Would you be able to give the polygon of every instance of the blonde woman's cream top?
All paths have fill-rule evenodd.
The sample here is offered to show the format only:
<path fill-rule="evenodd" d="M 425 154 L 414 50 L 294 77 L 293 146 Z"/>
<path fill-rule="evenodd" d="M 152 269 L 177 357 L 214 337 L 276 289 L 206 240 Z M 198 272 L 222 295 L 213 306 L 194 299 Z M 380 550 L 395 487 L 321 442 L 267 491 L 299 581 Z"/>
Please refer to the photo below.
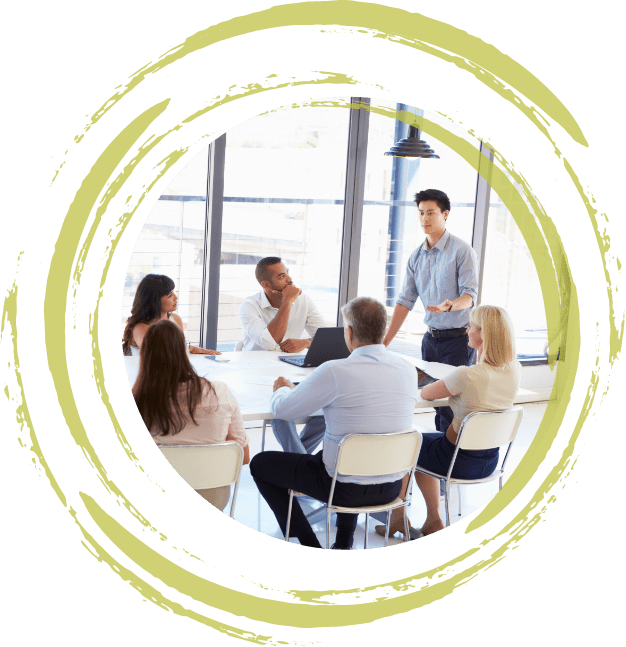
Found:
<path fill-rule="evenodd" d="M 472 366 L 460 366 L 443 379 L 445 386 L 452 395 L 448 400 L 448 404 L 452 409 L 454 416 L 452 424 L 455 432 L 458 433 L 462 422 L 467 414 L 478 411 L 501 410 L 510 408 L 518 391 L 521 378 L 521 364 L 516 360 L 502 366 L 496 367 L 483 363 L 479 363 Z"/>

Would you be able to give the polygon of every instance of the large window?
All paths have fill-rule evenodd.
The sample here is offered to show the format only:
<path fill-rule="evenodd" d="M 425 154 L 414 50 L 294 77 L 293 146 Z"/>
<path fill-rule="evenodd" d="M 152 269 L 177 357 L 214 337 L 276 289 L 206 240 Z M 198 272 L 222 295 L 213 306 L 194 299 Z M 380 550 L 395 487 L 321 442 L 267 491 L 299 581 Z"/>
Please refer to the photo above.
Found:
<path fill-rule="evenodd" d="M 218 348 L 230 348 L 243 336 L 237 313 L 242 300 L 261 289 L 254 276 L 255 264 L 265 256 L 277 256 L 282 258 L 295 284 L 307 292 L 331 326 L 336 323 L 343 223 L 343 210 L 349 117 L 348 111 L 329 108 L 301 108 L 267 114 L 248 121 L 228 132 L 226 138 L 222 249 L 219 296 Z"/>
<path fill-rule="evenodd" d="M 471 244 L 473 227 L 477 174 L 467 162 L 441 142 L 424 132 L 422 136 L 441 159 L 410 159 L 385 156 L 385 152 L 396 142 L 408 136 L 408 126 L 402 122 L 372 113 L 370 118 L 364 201 L 358 291 L 361 296 L 372 296 L 382 301 L 391 313 L 402 285 L 408 258 L 412 252 L 426 238 L 420 227 L 414 197 L 416 192 L 430 188 L 442 189 L 450 198 L 452 206 L 448 229 Z M 425 310 L 419 300 L 395 339 L 419 345 L 426 329 L 423 323 Z M 386 107 L 412 112 L 414 108 L 401 104 Z M 436 122 L 437 116 L 426 113 L 426 118 Z M 476 147 L 476 158 L 480 153 Z"/>
<path fill-rule="evenodd" d="M 537 272 L 527 244 L 511 215 L 496 193 L 492 189 L 490 204 L 481 303 L 503 306 L 510 315 L 515 327 L 517 351 L 519 359 L 535 359 L 544 357 L 547 334 L 545 311 Z"/>
<path fill-rule="evenodd" d="M 520 357 L 541 358 L 546 340 L 545 314 L 535 267 L 526 244 L 505 206 L 492 190 L 489 208 L 475 209 L 478 175 L 471 164 L 425 130 L 421 135 L 441 158 L 414 160 L 384 156 L 385 151 L 409 133 L 407 124 L 371 112 L 364 121 L 363 111 L 321 107 L 278 110 L 247 121 L 227 133 L 224 157 L 212 157 L 205 148 L 174 178 L 152 210 L 139 237 L 130 263 L 124 294 L 122 324 L 128 316 L 137 284 L 149 272 L 167 274 L 175 281 L 179 299 L 179 313 L 186 326 L 185 334 L 192 343 L 214 339 L 219 350 L 232 350 L 243 335 L 237 312 L 243 299 L 261 290 L 253 274 L 256 262 L 266 256 L 281 256 L 297 285 L 308 292 L 330 325 L 335 325 L 340 304 L 358 295 L 372 296 L 384 302 L 391 314 L 401 287 L 409 254 L 424 241 L 413 196 L 421 189 L 438 188 L 449 194 L 452 208 L 447 227 L 452 233 L 481 249 L 472 238 L 476 226 L 486 228 L 481 302 L 505 306 L 509 310 L 517 330 Z M 399 351 L 417 353 L 424 331 L 424 308 L 419 300 L 395 339 Z M 451 130 L 453 126 L 437 115 L 421 112 L 403 104 L 380 104 L 387 108 L 406 110 Z M 205 231 L 212 231 L 211 217 L 220 221 L 222 238 L 205 242 Z M 211 198 L 220 205 L 207 217 L 207 186 L 221 187 Z M 453 132 L 474 146 L 477 158 L 481 155 L 474 139 L 458 130 Z M 220 182 L 212 183 L 215 173 L 224 177 L 223 195 Z M 344 239 L 344 223 L 352 243 L 352 249 Z M 359 250 L 357 264 L 353 245 Z"/>
<path fill-rule="evenodd" d="M 141 279 L 148 273 L 164 274 L 173 279 L 179 299 L 178 312 L 184 322 L 186 339 L 197 345 L 200 335 L 200 320 L 202 296 L 202 288 L 208 157 L 206 148 L 195 156 L 173 180 L 152 209 L 140 234 L 131 257 L 124 289 L 122 319 L 122 327 L 130 313 L 136 289 Z"/>

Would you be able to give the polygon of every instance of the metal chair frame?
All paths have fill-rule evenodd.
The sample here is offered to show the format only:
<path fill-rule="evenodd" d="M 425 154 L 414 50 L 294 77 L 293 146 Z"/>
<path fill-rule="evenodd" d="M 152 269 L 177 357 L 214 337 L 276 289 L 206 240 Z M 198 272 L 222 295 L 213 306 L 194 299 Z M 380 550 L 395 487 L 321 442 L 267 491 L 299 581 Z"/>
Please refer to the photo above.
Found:
<path fill-rule="evenodd" d="M 499 492 L 503 485 L 504 471 L 511 447 L 519 429 L 523 415 L 523 408 L 518 405 L 505 410 L 473 412 L 465 417 L 461 425 L 451 463 L 445 476 L 422 468 L 417 463 L 415 471 L 431 476 L 445 482 L 445 505 L 446 527 L 450 526 L 449 499 L 450 485 L 457 485 L 459 497 L 459 516 L 461 516 L 461 494 L 460 485 L 466 485 L 477 484 L 489 482 L 497 478 L 499 479 Z M 485 416 L 517 413 L 513 420 L 512 430 L 509 434 L 510 440 L 505 441 L 500 447 L 508 443 L 508 447 L 500 468 L 496 468 L 492 474 L 486 477 L 478 479 L 456 479 L 451 477 L 459 449 L 464 449 L 463 444 L 464 432 L 466 436 L 475 431 L 471 428 L 467 430 L 468 425 L 472 426 L 478 422 L 470 422 L 474 419 Z M 482 447 L 483 450 L 496 448 L 495 447 Z M 475 447 L 471 449 L 479 449 Z"/>
<path fill-rule="evenodd" d="M 410 490 L 408 486 L 404 497 L 398 497 L 390 503 L 376 506 L 350 507 L 337 506 L 332 504 L 339 468 L 344 450 L 349 452 L 346 448 L 353 439 L 372 438 L 393 438 L 400 436 L 415 434 L 415 446 L 411 462 L 405 459 L 398 468 L 388 473 L 399 472 L 409 470 L 409 483 L 411 483 L 421 445 L 421 433 L 417 430 L 412 429 L 398 432 L 379 434 L 349 434 L 340 441 L 328 502 L 322 502 L 326 510 L 326 548 L 329 549 L 330 527 L 330 518 L 332 513 L 352 513 L 356 514 L 365 513 L 366 517 L 364 548 L 368 549 L 369 515 L 378 512 L 387 512 L 385 539 L 385 546 L 389 545 L 388 541 L 391 513 L 394 509 L 402 507 L 405 531 L 404 536 L 404 541 L 408 541 L 409 535 L 407 508 L 410 504 Z M 293 496 L 307 496 L 290 488 L 289 493 L 289 503 L 285 537 L 285 541 L 289 541 L 289 537 Z M 358 474 L 341 472 L 343 476 L 357 475 L 364 476 L 375 476 L 380 473 L 369 470 L 357 472 Z"/>
<path fill-rule="evenodd" d="M 239 460 L 236 469 L 236 475 L 234 479 L 226 482 L 221 481 L 216 483 L 208 478 L 206 483 L 199 486 L 195 483 L 190 483 L 187 477 L 176 469 L 179 474 L 189 485 L 195 489 L 208 489 L 235 484 L 230 511 L 230 517 L 234 519 L 234 511 L 239 487 L 244 455 L 244 451 L 243 447 L 234 441 L 224 441 L 226 442 L 201 444 L 184 444 L 160 445 L 159 448 L 169 462 L 167 454 L 169 450 L 187 450 L 199 448 L 211 448 L 211 451 L 220 452 L 220 447 L 227 447 L 236 446 L 239 450 Z"/>

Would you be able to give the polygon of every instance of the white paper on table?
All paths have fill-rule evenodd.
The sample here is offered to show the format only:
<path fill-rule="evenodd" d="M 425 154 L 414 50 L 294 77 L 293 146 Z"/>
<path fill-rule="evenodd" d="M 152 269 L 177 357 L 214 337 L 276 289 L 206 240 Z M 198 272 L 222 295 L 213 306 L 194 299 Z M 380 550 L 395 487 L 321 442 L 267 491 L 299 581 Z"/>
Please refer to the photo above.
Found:
<path fill-rule="evenodd" d="M 449 373 L 453 371 L 457 367 L 437 362 L 430 362 L 417 358 L 399 353 L 396 353 L 411 364 L 422 370 L 432 377 L 438 380 L 445 379 Z"/>
<path fill-rule="evenodd" d="M 230 389 L 239 405 L 240 409 L 244 414 L 246 410 L 254 409 L 260 411 L 269 411 L 269 397 L 261 397 L 253 395 L 247 395 L 234 388 Z"/>
<path fill-rule="evenodd" d="M 457 367 L 445 365 L 440 363 L 423 361 L 421 368 L 429 375 L 434 378 L 438 380 L 444 379 Z"/>
<path fill-rule="evenodd" d="M 248 359 L 237 361 L 236 365 L 240 369 L 254 369 L 267 367 L 271 367 L 275 368 L 281 366 L 276 359 Z"/>
<path fill-rule="evenodd" d="M 244 377 L 246 383 L 252 384 L 265 385 L 273 386 L 277 378 L 273 376 L 261 375 L 253 375 Z"/>
<path fill-rule="evenodd" d="M 205 364 L 195 364 L 194 367 L 198 375 L 205 377 L 210 375 L 216 377 L 238 371 L 237 367 L 233 366 L 229 366 L 223 363 L 216 363 L 210 360 L 205 362 Z"/>

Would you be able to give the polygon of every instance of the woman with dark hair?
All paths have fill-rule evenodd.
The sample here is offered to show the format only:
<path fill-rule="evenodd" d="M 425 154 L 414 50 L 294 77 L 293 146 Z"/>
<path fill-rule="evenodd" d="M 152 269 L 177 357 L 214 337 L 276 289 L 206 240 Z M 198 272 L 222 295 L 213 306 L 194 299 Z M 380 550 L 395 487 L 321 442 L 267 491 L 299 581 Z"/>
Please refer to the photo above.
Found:
<path fill-rule="evenodd" d="M 249 463 L 249 452 L 248 441 L 237 402 L 226 384 L 216 381 L 212 383 L 196 374 L 187 357 L 182 330 L 171 321 L 163 320 L 150 326 L 143 337 L 139 373 L 132 390 L 139 411 L 146 425 L 158 444 L 204 444 L 234 440 L 244 448 L 244 464 Z M 230 492 L 229 486 L 197 491 L 206 499 L 221 510 L 227 505 Z"/>
<path fill-rule="evenodd" d="M 171 319 L 183 331 L 183 323 L 181 319 L 175 312 L 178 299 L 174 291 L 174 281 L 165 275 L 149 274 L 142 279 L 137 288 L 130 316 L 127 321 L 123 336 L 123 355 L 138 355 L 146 332 L 150 326 L 160 320 Z M 196 354 L 220 355 L 218 351 L 208 350 L 194 346 L 189 346 L 190 352 Z"/>

